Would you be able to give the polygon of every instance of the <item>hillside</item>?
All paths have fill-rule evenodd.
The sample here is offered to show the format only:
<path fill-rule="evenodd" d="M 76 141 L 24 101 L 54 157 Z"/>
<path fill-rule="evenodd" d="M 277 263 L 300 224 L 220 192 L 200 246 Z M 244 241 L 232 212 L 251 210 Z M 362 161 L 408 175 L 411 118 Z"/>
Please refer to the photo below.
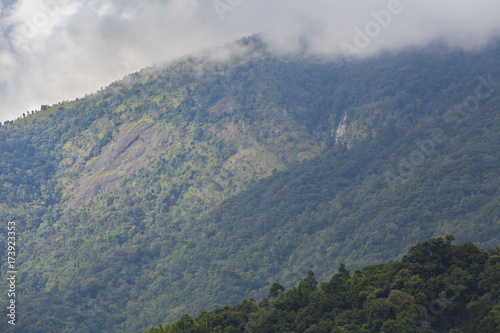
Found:
<path fill-rule="evenodd" d="M 204 311 L 195 319 L 187 315 L 182 316 L 179 320 L 165 327 L 152 328 L 146 333 L 203 332 L 302 332 L 310 333 L 355 332 L 365 333 L 382 332 L 391 333 L 410 332 L 470 332 L 495 333 L 500 327 L 500 307 L 498 293 L 498 280 L 500 273 L 499 248 L 484 251 L 472 244 L 451 245 L 454 236 L 450 235 L 444 239 L 440 237 L 424 241 L 411 248 L 401 261 L 369 266 L 351 273 L 343 263 L 329 281 L 319 284 L 312 270 L 297 285 L 285 292 L 285 288 L 276 281 L 270 286 L 268 297 L 258 301 L 246 299 L 232 307 L 227 306 L 210 311 Z"/>
<path fill-rule="evenodd" d="M 349 263 L 348 270 L 399 258 L 419 241 L 452 232 L 460 243 L 472 241 L 484 249 L 498 246 L 500 231 L 500 112 L 500 43 L 474 54 L 435 47 L 361 60 L 327 60 L 272 56 L 255 37 L 237 42 L 247 50 L 225 61 L 189 56 L 169 65 L 145 69 L 77 101 L 61 103 L 2 126 L 0 130 L 0 214 L 2 221 L 15 220 L 18 227 L 22 332 L 135 332 L 179 318 L 183 314 L 197 315 L 202 310 L 239 302 L 243 297 L 259 299 L 267 295 L 267 287 L 275 280 L 290 288 L 312 268 L 321 281 L 332 275 L 341 262 Z"/>

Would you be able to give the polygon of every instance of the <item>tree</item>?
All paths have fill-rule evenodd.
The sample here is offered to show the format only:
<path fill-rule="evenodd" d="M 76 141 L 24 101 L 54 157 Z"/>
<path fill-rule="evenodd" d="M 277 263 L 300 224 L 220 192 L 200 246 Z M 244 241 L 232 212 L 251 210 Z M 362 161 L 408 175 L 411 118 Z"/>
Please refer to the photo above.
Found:
<path fill-rule="evenodd" d="M 270 288 L 269 295 L 268 293 L 268 298 L 272 299 L 276 298 L 282 293 L 286 290 L 285 289 L 280 283 L 276 282 L 274 282 Z"/>
<path fill-rule="evenodd" d="M 451 244 L 454 240 L 455 242 L 455 236 L 451 234 L 445 236 L 445 241 L 446 239 L 447 244 Z"/>
<path fill-rule="evenodd" d="M 307 281 L 309 285 L 312 290 L 316 290 L 317 288 L 318 281 L 316 280 L 314 272 L 311 270 L 309 270 L 308 273 L 307 277 L 305 279 L 306 283 Z"/>
<path fill-rule="evenodd" d="M 347 270 L 345 264 L 343 263 L 341 263 L 339 267 L 338 272 L 339 273 L 345 277 L 347 278 L 351 275 L 350 274 L 349 270 Z"/>

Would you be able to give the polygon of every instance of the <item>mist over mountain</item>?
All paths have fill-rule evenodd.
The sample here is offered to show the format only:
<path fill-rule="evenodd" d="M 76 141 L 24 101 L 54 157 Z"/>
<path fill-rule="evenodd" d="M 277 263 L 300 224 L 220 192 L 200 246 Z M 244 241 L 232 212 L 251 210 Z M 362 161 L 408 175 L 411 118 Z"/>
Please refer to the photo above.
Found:
<path fill-rule="evenodd" d="M 271 51 L 278 55 L 302 52 L 315 56 L 342 57 L 348 50 L 361 57 L 377 55 L 383 52 L 394 52 L 441 42 L 453 47 L 470 50 L 479 49 L 500 34 L 498 15 L 500 6 L 497 0 L 468 1 L 464 0 L 371 0 L 312 0 L 308 1 L 286 0 L 263 1 L 225 0 L 206 1 L 202 0 L 89 1 L 77 0 L 10 0 L 0 2 L 0 121 L 13 120 L 27 111 L 36 110 L 43 104 L 52 104 L 73 99 L 95 91 L 128 74 L 150 65 L 172 61 L 186 54 L 216 47 L 246 35 L 262 33 Z"/>
<path fill-rule="evenodd" d="M 176 320 L 186 313 L 196 317 L 201 311 L 239 303 L 244 297 L 259 299 L 268 295 L 270 285 L 276 280 L 289 289 L 313 269 L 320 281 L 328 281 L 343 261 L 351 271 L 373 264 L 399 259 L 415 244 L 428 238 L 454 233 L 457 243 L 473 242 L 484 249 L 498 247 L 500 231 L 500 163 L 500 45 L 497 39 L 479 50 L 467 51 L 438 43 L 431 46 L 399 52 L 382 52 L 378 56 L 328 59 L 316 54 L 279 54 L 269 48 L 266 35 L 252 35 L 217 49 L 186 56 L 165 65 L 147 67 L 81 99 L 57 103 L 3 124 L 0 129 L 0 221 L 16 221 L 19 235 L 19 326 L 15 330 L 0 321 L 1 331 L 38 332 L 135 332 Z M 2 269 L 2 280 L 6 280 L 7 269 Z"/>

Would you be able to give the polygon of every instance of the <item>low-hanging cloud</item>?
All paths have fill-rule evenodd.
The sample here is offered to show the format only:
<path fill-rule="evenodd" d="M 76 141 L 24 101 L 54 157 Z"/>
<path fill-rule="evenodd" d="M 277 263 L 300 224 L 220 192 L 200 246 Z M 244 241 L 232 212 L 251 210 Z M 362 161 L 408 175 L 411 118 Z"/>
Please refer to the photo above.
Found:
<path fill-rule="evenodd" d="M 216 47 L 243 36 L 261 32 L 271 50 L 277 53 L 297 52 L 328 57 L 349 56 L 366 57 L 385 51 L 396 51 L 411 47 L 423 46 L 431 42 L 441 41 L 451 46 L 474 50 L 485 45 L 500 33 L 500 2 L 496 0 L 471 1 L 467 0 L 275 0 L 147 0 L 141 1 L 121 0 L 5 0 L 0 5 L 0 121 L 15 118 L 27 110 L 39 109 L 41 104 L 50 104 L 75 98 L 94 91 L 130 73 L 153 64 L 162 63 L 199 50 Z"/>

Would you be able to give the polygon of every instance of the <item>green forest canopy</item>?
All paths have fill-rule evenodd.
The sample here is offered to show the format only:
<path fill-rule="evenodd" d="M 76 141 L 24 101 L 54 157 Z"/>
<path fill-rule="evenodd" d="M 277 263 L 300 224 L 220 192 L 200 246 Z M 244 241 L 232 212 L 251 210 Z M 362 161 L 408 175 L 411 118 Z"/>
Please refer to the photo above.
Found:
<path fill-rule="evenodd" d="M 399 261 L 368 266 L 351 274 L 342 263 L 335 275 L 327 282 L 319 284 L 312 271 L 295 286 L 287 291 L 277 282 L 271 286 L 268 297 L 258 301 L 245 299 L 233 307 L 227 306 L 210 311 L 204 311 L 195 318 L 185 315 L 175 322 L 164 327 L 150 329 L 147 333 L 162 333 L 249 332 L 272 333 L 285 332 L 328 333 L 333 332 L 384 333 L 441 332 L 494 333 L 500 331 L 500 247 L 486 251 L 470 243 L 451 245 L 454 235 L 424 240 L 415 246 Z"/>

